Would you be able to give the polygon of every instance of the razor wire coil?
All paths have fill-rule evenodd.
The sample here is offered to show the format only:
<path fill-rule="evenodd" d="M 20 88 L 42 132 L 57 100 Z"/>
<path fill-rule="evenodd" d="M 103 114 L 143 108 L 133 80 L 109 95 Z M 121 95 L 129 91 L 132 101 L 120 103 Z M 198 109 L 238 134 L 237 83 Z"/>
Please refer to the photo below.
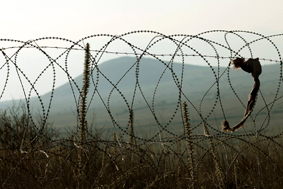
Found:
<path fill-rule="evenodd" d="M 282 136 L 283 131 L 271 137 L 262 133 L 270 126 L 271 114 L 274 104 L 283 97 L 279 92 L 282 80 L 282 60 L 281 53 L 275 42 L 273 42 L 273 38 L 282 37 L 283 34 L 279 34 L 267 36 L 254 32 L 237 30 L 233 31 L 219 30 L 206 31 L 197 35 L 178 34 L 174 35 L 165 35 L 159 32 L 144 30 L 140 30 L 119 35 L 99 34 L 87 36 L 77 41 L 56 37 L 44 37 L 27 41 L 16 40 L 12 39 L 0 39 L 0 50 L 5 60 L 4 62 L 0 62 L 0 72 L 7 66 L 6 75 L 6 79 L 1 93 L 0 100 L 6 91 L 6 87 L 9 82 L 12 66 L 14 67 L 21 85 L 24 95 L 29 118 L 36 129 L 37 133 L 30 141 L 28 145 L 36 144 L 39 138 L 45 138 L 52 142 L 50 148 L 62 145 L 67 147 L 66 143 L 71 142 L 75 146 L 72 151 L 78 148 L 88 152 L 88 147 L 94 143 L 102 143 L 106 147 L 110 146 L 119 148 L 121 152 L 113 160 L 114 163 L 117 157 L 123 156 L 123 152 L 126 148 L 134 153 L 133 147 L 126 147 L 127 143 L 116 137 L 117 141 L 104 139 L 97 139 L 94 134 L 86 130 L 88 137 L 85 141 L 86 148 L 81 147 L 71 138 L 75 138 L 79 131 L 79 122 L 80 118 L 79 109 L 79 103 L 82 97 L 82 89 L 69 72 L 69 68 L 68 64 L 70 53 L 74 51 L 85 51 L 84 46 L 84 41 L 105 37 L 110 39 L 98 49 L 91 49 L 91 73 L 89 77 L 91 84 L 94 88 L 86 110 L 90 110 L 91 103 L 94 103 L 94 97 L 98 96 L 105 109 L 108 113 L 113 126 L 114 130 L 120 132 L 122 136 L 133 137 L 141 143 L 134 145 L 141 150 L 156 143 L 160 143 L 165 144 L 167 150 L 174 155 L 178 153 L 172 148 L 179 140 L 188 140 L 185 131 L 179 135 L 169 129 L 170 125 L 180 112 L 182 115 L 182 101 L 186 101 L 198 115 L 202 121 L 198 124 L 192 127 L 192 131 L 200 128 L 201 124 L 205 124 L 214 134 L 193 134 L 191 138 L 194 146 L 203 149 L 207 153 L 211 153 L 198 143 L 211 139 L 219 140 L 219 145 L 223 143 L 230 148 L 239 154 L 241 153 L 227 142 L 232 139 L 236 139 L 254 147 L 259 148 L 255 144 L 250 142 L 249 139 L 257 136 L 263 137 L 262 142 L 266 140 L 271 141 L 282 148 L 281 144 L 277 143 L 275 139 Z M 243 49 L 247 48 L 249 53 L 249 58 L 254 56 L 251 45 L 264 40 L 265 40 L 274 47 L 277 57 L 271 58 L 259 57 L 259 60 L 280 64 L 278 83 L 273 101 L 266 101 L 261 90 L 260 94 L 265 105 L 251 118 L 254 122 L 263 110 L 267 110 L 267 115 L 259 129 L 241 134 L 234 134 L 224 133 L 208 122 L 208 120 L 216 110 L 218 103 L 224 117 L 226 120 L 225 105 L 221 97 L 220 80 L 226 73 L 230 89 L 243 107 L 246 107 L 234 88 L 230 74 L 230 61 L 240 55 Z M 43 134 L 45 128 L 51 111 L 52 103 L 55 93 L 57 66 L 66 74 L 76 106 L 77 120 L 77 127 L 71 136 L 58 140 L 54 140 Z M 215 82 L 205 91 L 197 108 L 183 90 L 184 83 L 185 61 L 185 57 L 198 57 L 205 63 L 212 73 Z M 133 111 L 135 99 L 139 92 L 147 106 L 147 110 L 153 117 L 158 130 L 154 135 L 149 138 L 145 138 L 131 134 L 129 130 L 130 124 L 132 117 L 129 112 Z M 157 92 L 161 84 L 161 80 L 166 72 L 171 73 L 173 82 L 175 85 L 177 93 L 177 102 L 172 113 L 166 123 L 162 123 L 157 114 L 156 107 Z M 154 88 L 151 100 L 148 100 L 140 84 L 140 72 L 141 60 L 148 56 L 158 61 L 164 68 Z M 134 56 L 135 61 L 117 81 L 111 81 L 100 69 L 100 61 L 104 55 L 119 55 Z M 18 63 L 18 56 L 23 49 L 36 49 L 47 59 L 49 63 L 39 74 L 34 81 L 30 80 Z M 112 113 L 110 102 L 115 91 L 122 99 L 129 113 L 127 124 L 122 126 Z M 52 86 L 50 96 L 50 100 L 47 106 L 45 106 L 41 97 L 35 86 L 41 77 L 48 69 L 52 69 Z M 119 84 L 127 75 L 131 70 L 135 70 L 135 84 L 132 96 L 132 100 L 127 99 L 123 91 L 119 89 Z M 150 40 L 145 48 L 141 48 L 127 40 L 126 37 L 137 34 L 149 34 L 154 35 Z M 31 104 L 32 92 L 35 92 L 36 97 L 39 101 L 42 112 L 42 121 L 40 125 L 36 123 L 35 119 L 31 111 Z M 171 53 L 154 53 L 150 50 L 165 40 L 169 40 L 173 44 L 175 51 Z M 210 91 L 216 84 L 216 95 L 211 107 L 209 109 L 208 113 L 204 114 L 203 109 L 204 100 Z M 213 51 L 214 55 L 204 54 L 189 43 L 193 40 L 198 40 L 208 45 Z M 104 100 L 98 88 L 100 84 L 100 79 L 104 79 L 111 85 L 111 89 L 106 100 Z M 133 51 L 119 51 L 107 50 L 111 44 L 116 41 L 122 42 Z M 232 35 L 238 37 L 244 44 L 240 48 L 234 49 L 230 45 L 229 41 L 226 37 Z M 214 34 L 216 33 L 223 34 L 226 44 L 206 38 L 205 34 Z M 50 45 L 39 45 L 40 42 L 44 42 L 49 40 L 62 41 L 70 44 L 70 46 Z M 181 70 L 181 74 L 178 76 L 174 70 L 174 59 L 180 56 L 182 65 Z M 49 49 L 62 50 L 55 58 L 48 54 Z M 30 90 L 26 94 L 22 77 L 27 81 L 30 86 Z M 19 45 L 13 45 L 1 47 L 1 42 L 21 43 Z M 224 70 L 220 70 L 220 60 L 228 61 Z M 218 47 L 225 50 L 231 55 L 229 56 L 222 55 L 218 51 Z M 249 41 L 245 39 L 244 34 L 256 36 L 257 38 Z M 211 57 L 217 61 L 217 66 L 213 66 L 209 60 Z M 147 163 L 157 172 L 161 171 L 149 162 Z M 64 66 L 58 63 L 59 58 L 64 58 Z M 97 147 L 99 151 L 108 154 L 104 148 Z M 267 154 L 265 154 L 275 165 L 277 163 Z M 169 62 L 161 59 L 165 57 L 170 57 Z M 185 53 L 185 49 L 192 51 L 194 53 Z M 41 152 L 40 149 L 33 149 L 29 152 L 34 151 Z M 170 136 L 160 136 L 165 133 Z M 57 172 L 52 179 L 51 182 L 55 179 Z M 8 55 L 11 51 L 15 51 L 11 55 Z M 143 158 L 143 153 L 138 155 Z M 77 91 L 79 95 L 77 99 Z"/>

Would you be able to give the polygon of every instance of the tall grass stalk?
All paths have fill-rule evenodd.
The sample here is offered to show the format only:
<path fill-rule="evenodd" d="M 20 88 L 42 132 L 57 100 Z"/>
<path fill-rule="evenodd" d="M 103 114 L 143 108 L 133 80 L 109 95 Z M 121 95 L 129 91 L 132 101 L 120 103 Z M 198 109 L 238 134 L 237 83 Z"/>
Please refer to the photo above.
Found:
<path fill-rule="evenodd" d="M 83 151 L 85 138 L 85 134 L 87 126 L 86 114 L 87 104 L 87 96 L 89 87 L 90 69 L 90 47 L 89 43 L 87 43 L 85 49 L 85 59 L 84 63 L 83 80 L 83 85 L 81 93 L 80 110 L 80 145 L 81 149 L 79 149 L 78 158 L 78 169 L 79 167 L 78 177 L 80 180 L 81 181 L 83 180 L 82 176 L 82 172 L 83 168 L 82 165 Z"/>
<path fill-rule="evenodd" d="M 135 161 L 134 160 L 134 153 L 136 144 L 135 140 L 134 131 L 134 114 L 132 109 L 131 108 L 130 115 L 130 133 L 129 131 L 130 137 L 130 141 L 129 141 L 132 152 L 131 153 L 131 162 Z"/>
<path fill-rule="evenodd" d="M 183 106 L 183 116 L 184 122 L 187 138 L 187 142 L 188 156 L 189 156 L 188 160 L 190 172 L 191 180 L 191 186 L 190 184 L 189 188 L 195 188 L 195 175 L 194 166 L 195 168 L 194 161 L 194 153 L 193 144 L 191 136 L 191 126 L 189 122 L 189 114 L 186 101 L 185 103 L 184 101 Z"/>
<path fill-rule="evenodd" d="M 219 162 L 219 157 L 216 151 L 215 146 L 213 142 L 212 137 L 211 137 L 208 129 L 205 123 L 206 122 L 203 122 L 203 126 L 204 128 L 205 134 L 208 138 L 211 151 L 211 153 L 212 153 L 215 165 L 215 173 L 219 187 L 219 188 L 223 188 L 224 189 L 225 187 L 225 180 L 224 180 L 225 178 L 222 170 L 221 169 Z"/>
<path fill-rule="evenodd" d="M 181 175 L 181 156 L 182 158 L 181 151 L 181 142 L 179 139 L 177 142 L 177 154 L 179 161 L 178 159 L 177 176 L 176 186 L 177 184 L 176 188 L 179 189 L 181 188 L 181 183 L 180 179 Z"/>

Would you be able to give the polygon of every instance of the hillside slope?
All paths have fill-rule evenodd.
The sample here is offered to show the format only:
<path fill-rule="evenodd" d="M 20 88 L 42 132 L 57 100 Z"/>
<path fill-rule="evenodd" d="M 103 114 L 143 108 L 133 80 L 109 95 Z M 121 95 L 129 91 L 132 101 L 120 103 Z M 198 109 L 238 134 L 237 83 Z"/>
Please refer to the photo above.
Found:
<path fill-rule="evenodd" d="M 208 123 L 218 130 L 221 122 L 225 116 L 233 124 L 237 123 L 243 115 L 248 95 L 253 85 L 253 81 L 251 75 L 241 71 L 229 70 L 229 81 L 227 75 L 227 70 L 219 80 L 219 84 L 221 103 L 217 98 L 217 86 L 215 82 L 217 78 L 226 68 L 220 68 L 218 74 L 218 68 L 212 68 L 208 67 L 177 63 L 167 65 L 168 62 L 163 63 L 154 59 L 144 58 L 138 63 L 134 57 L 123 57 L 107 61 L 97 66 L 93 71 L 88 99 L 89 105 L 88 113 L 89 119 L 94 118 L 97 127 L 106 127 L 113 128 L 113 124 L 122 127 L 126 127 L 129 119 L 129 110 L 132 108 L 134 110 L 136 125 L 142 127 L 154 127 L 158 124 L 173 132 L 181 130 L 182 121 L 179 102 L 187 101 L 189 105 L 189 109 L 192 125 L 200 127 L 201 121 L 201 116 L 208 119 Z M 75 126 L 77 121 L 77 107 L 79 99 L 79 91 L 76 86 L 81 87 L 82 83 L 82 75 L 74 79 L 76 85 L 73 82 L 65 84 L 55 89 L 50 111 L 49 121 L 53 122 L 55 126 L 61 127 L 66 125 Z M 280 78 L 280 70 L 278 65 L 270 65 L 268 66 L 263 66 L 263 72 L 260 77 L 261 83 L 261 91 L 264 97 L 259 96 L 256 107 L 253 113 L 254 116 L 258 114 L 256 122 L 259 128 L 267 123 L 266 120 L 267 110 L 264 103 L 272 103 L 276 94 Z M 283 112 L 282 100 L 278 100 L 272 107 L 272 124 L 278 124 L 280 120 L 279 113 Z M 42 112 L 38 98 L 32 98 L 30 106 L 36 111 Z M 42 101 L 46 110 L 50 101 L 51 92 L 42 96 Z M 282 90 L 278 90 L 278 96 L 282 95 Z M 237 96 L 232 92 L 231 85 L 237 94 Z M 253 122 L 251 118 L 248 122 L 251 126 Z"/>

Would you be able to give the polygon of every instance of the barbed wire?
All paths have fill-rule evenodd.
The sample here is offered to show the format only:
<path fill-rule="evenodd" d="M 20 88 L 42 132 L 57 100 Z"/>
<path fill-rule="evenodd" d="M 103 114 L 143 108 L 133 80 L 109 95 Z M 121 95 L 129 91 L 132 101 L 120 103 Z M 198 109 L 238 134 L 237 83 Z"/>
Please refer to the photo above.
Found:
<path fill-rule="evenodd" d="M 127 179 L 130 173 L 121 171 L 123 165 L 119 159 L 129 155 L 137 157 L 144 164 L 138 164 L 138 169 L 143 165 L 150 167 L 158 175 L 163 171 L 158 167 L 161 160 L 157 160 L 157 165 L 150 160 L 148 156 L 160 157 L 174 155 L 178 157 L 182 165 L 188 170 L 192 166 L 197 167 L 192 160 L 188 165 L 184 159 L 187 149 L 179 149 L 180 141 L 184 143 L 188 142 L 192 145 L 188 148 L 198 148 L 204 151 L 201 157 L 212 156 L 216 162 L 217 158 L 212 150 L 222 145 L 235 154 L 231 166 L 238 157 L 245 158 L 242 154 L 243 149 L 250 147 L 260 151 L 278 169 L 281 179 L 282 175 L 281 167 L 278 162 L 257 145 L 262 142 L 267 141 L 282 149 L 282 145 L 276 140 L 282 136 L 283 130 L 272 135 L 265 133 L 270 126 L 273 107 L 283 96 L 280 92 L 282 77 L 282 58 L 281 53 L 274 40 L 282 38 L 283 34 L 265 36 L 255 32 L 235 30 L 236 31 L 214 30 L 194 35 L 181 34 L 167 35 L 154 31 L 145 30 L 129 32 L 121 35 L 101 34 L 87 36 L 77 41 L 56 37 L 46 37 L 25 41 L 10 39 L 0 39 L 0 50 L 4 59 L 0 64 L 0 71 L 6 70 L 6 78 L 1 92 L 0 101 L 6 91 L 10 79 L 17 77 L 21 85 L 25 102 L 25 107 L 23 111 L 27 117 L 14 123 L 4 111 L 0 125 L 2 130 L 1 141 L 1 160 L 14 163 L 14 170 L 6 174 L 1 181 L 2 187 L 6 187 L 14 177 L 16 169 L 32 154 L 36 157 L 32 163 L 32 167 L 43 166 L 39 162 L 44 162 L 44 174 L 41 179 L 33 172 L 26 171 L 33 177 L 39 187 L 46 183 L 50 189 L 66 163 L 70 163 L 81 170 L 75 174 L 81 179 L 86 179 L 88 175 L 76 158 L 72 159 L 75 152 L 79 154 L 78 159 L 84 158 L 88 162 L 88 157 L 94 152 L 101 155 L 101 162 L 106 155 L 110 160 L 110 164 L 121 174 L 119 178 L 115 178 L 112 184 L 118 186 L 122 179 Z M 229 91 L 236 97 L 237 101 L 242 107 L 246 108 L 233 84 L 235 78 L 230 76 L 230 61 L 237 57 L 253 58 L 256 54 L 251 46 L 263 40 L 272 47 L 277 57 L 267 58 L 263 55 L 258 56 L 259 60 L 276 63 L 278 84 L 273 100 L 267 99 L 263 91 L 259 92 L 263 105 L 259 111 L 250 116 L 254 127 L 250 132 L 226 133 L 221 131 L 218 125 L 213 125 L 209 120 L 217 110 L 226 121 L 231 116 L 226 113 L 227 105 L 223 97 L 221 79 L 229 84 Z M 87 128 L 83 131 L 86 133 L 84 140 L 79 142 L 80 122 L 82 118 L 80 112 L 80 103 L 83 98 L 83 88 L 73 76 L 69 70 L 70 53 L 74 51 L 85 52 L 85 42 L 95 39 L 99 40 L 102 36 L 108 38 L 103 45 L 96 49 L 90 49 L 91 65 L 89 78 L 92 89 L 88 97 L 87 111 L 89 115 L 92 106 L 96 112 L 97 99 L 99 99 L 112 124 L 113 140 L 98 134 L 98 131 L 94 132 Z M 55 138 L 48 132 L 50 115 L 53 101 L 56 96 L 56 83 L 58 75 L 58 67 L 67 77 L 75 106 L 76 128 L 67 135 Z M 186 67 L 189 57 L 196 57 L 203 62 L 212 74 L 211 85 L 204 91 L 204 95 L 200 98 L 197 107 L 185 89 L 186 81 Z M 38 50 L 49 63 L 40 72 L 33 82 L 18 62 L 19 55 L 23 49 L 31 49 Z M 160 118 L 158 111 L 158 91 L 163 84 L 162 81 L 169 72 L 174 89 L 168 89 L 176 92 L 174 105 L 170 106 L 171 113 L 167 118 L 166 122 Z M 138 95 L 140 101 L 143 100 L 146 110 L 155 122 L 151 125 L 158 130 L 145 138 L 134 132 L 134 114 Z M 101 59 L 108 55 L 131 56 L 131 65 L 122 73 L 118 73 L 121 77 L 115 80 L 102 68 Z M 158 62 L 160 69 L 160 74 L 156 74 L 157 81 L 150 98 L 141 83 L 142 66 L 148 57 Z M 52 71 L 52 87 L 50 91 L 50 100 L 46 105 L 36 86 L 48 69 Z M 120 97 L 126 110 L 127 117 L 126 121 L 121 121 L 116 117 L 110 102 L 117 100 L 116 96 Z M 133 44 L 125 38 L 137 34 L 153 34 L 144 49 L 137 44 Z M 183 119 L 186 114 L 182 108 L 183 101 L 187 102 L 190 108 L 189 112 L 194 112 L 200 122 L 186 127 L 187 123 Z M 131 97 L 119 86 L 130 74 L 134 70 L 133 86 Z M 38 124 L 32 110 L 32 99 L 38 99 L 42 113 Z M 164 41 L 170 42 L 170 47 L 164 46 L 159 50 L 173 49 L 171 53 L 156 53 L 156 46 Z M 121 51 L 118 46 L 116 51 L 107 49 L 116 41 L 120 42 L 131 50 Z M 65 42 L 70 46 L 52 45 L 38 45 L 49 40 Z M 224 44 L 209 38 L 208 34 L 220 34 L 225 40 Z M 205 107 L 206 99 L 213 89 L 214 96 L 209 108 Z M 102 81 L 106 81 L 110 91 L 107 94 L 100 90 Z M 179 119 L 178 125 L 183 131 L 178 134 L 170 127 L 174 127 L 173 122 Z M 229 142 L 233 140 L 245 143 L 241 149 L 232 146 Z M 255 122 L 260 116 L 265 111 L 261 125 L 257 130 Z M 58 166 L 55 172 L 50 172 L 52 162 Z M 227 40 L 230 35 L 240 40 L 236 42 Z M 159 152 L 154 152 L 152 146 L 161 145 Z M 181 66 L 177 71 L 175 62 L 178 57 Z M 92 187 L 97 186 L 98 174 L 96 179 L 92 180 Z M 190 44 L 194 39 L 202 45 L 198 46 Z M 207 147 L 201 144 L 209 140 L 211 147 Z M 50 49 L 59 51 L 56 55 L 48 52 Z M 10 74 L 13 67 L 16 71 L 16 76 Z M 29 84 L 29 90 L 27 93 L 24 82 Z M 59 59 L 64 59 L 64 66 L 59 63 Z M 57 164 L 53 162 L 54 158 L 61 162 Z M 168 62 L 161 59 L 165 57 L 169 58 Z M 6 46 L 1 46 L 1 42 L 5 42 Z M 17 45 L 12 45 L 7 43 L 20 43 Z M 11 141 L 6 141 L 9 135 Z M 15 158 L 20 158 L 15 164 Z M 224 66 L 219 63 L 225 61 Z M 13 119 L 20 119 L 14 115 Z M 205 134 L 198 134 L 201 130 Z M 102 166 L 101 171 L 107 168 Z M 203 158 L 196 159 L 201 162 Z M 35 92 L 35 98 L 31 94 Z M 213 145 L 212 139 L 216 141 Z M 216 65 L 209 60 L 213 60 Z M 191 156 L 195 152 L 191 151 Z M 255 138 L 259 140 L 252 141 Z M 5 152 L 9 152 L 8 156 Z"/>
<path fill-rule="evenodd" d="M 117 52 L 111 51 L 104 51 L 94 50 L 90 50 L 91 52 L 102 53 L 120 55 L 135 55 L 134 53 L 128 52 L 123 52 L 115 51 Z M 38 46 L 39 48 L 44 49 L 59 49 L 68 50 L 68 47 L 56 46 Z M 207 55 L 203 54 L 203 57 L 212 58 L 227 59 L 231 59 L 231 57 L 227 56 L 222 56 L 218 57 L 211 55 Z M 259 58 L 259 60 L 267 61 L 272 62 L 279 63 L 283 60 L 277 60 L 265 58 Z M 199 57 L 199 55 L 195 54 L 174 54 L 176 57 L 181 56 L 187 57 L 185 56 Z M 154 54 L 158 57 L 172 57 L 174 55 L 173 54 Z M 21 47 L 19 46 L 10 46 L 12 47 L 7 47 L 0 49 L 2 50 L 17 49 Z M 72 50 L 83 51 L 84 51 L 84 49 L 78 48 L 72 48 Z M 37 48 L 33 47 L 27 46 L 26 49 L 35 49 Z M 142 55 L 141 53 L 137 53 L 137 55 Z"/>

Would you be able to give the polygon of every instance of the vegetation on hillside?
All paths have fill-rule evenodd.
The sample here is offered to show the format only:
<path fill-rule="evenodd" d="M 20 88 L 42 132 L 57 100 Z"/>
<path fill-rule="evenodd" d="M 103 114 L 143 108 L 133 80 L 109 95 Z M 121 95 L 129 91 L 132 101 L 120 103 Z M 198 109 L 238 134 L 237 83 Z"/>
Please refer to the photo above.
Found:
<path fill-rule="evenodd" d="M 220 105 L 220 99 L 228 121 L 232 124 L 237 123 L 242 119 L 246 104 L 253 82 L 251 75 L 240 71 L 230 70 L 229 76 L 233 89 L 231 87 L 228 82 L 228 72 L 227 70 L 219 80 L 220 98 L 217 99 L 217 86 L 215 85 L 210 89 L 216 79 L 210 67 L 206 66 L 195 66 L 188 64 L 184 64 L 184 72 L 182 75 L 182 64 L 177 62 L 172 63 L 173 68 L 176 78 L 174 79 L 171 70 L 167 69 L 163 75 L 162 74 L 166 67 L 159 60 L 144 57 L 140 60 L 138 68 L 136 63 L 137 59 L 129 56 L 114 59 L 95 65 L 96 62 L 91 62 L 91 75 L 87 99 L 88 113 L 88 121 L 91 121 L 93 111 L 96 115 L 95 123 L 102 128 L 104 125 L 112 127 L 108 109 L 110 109 L 116 120 L 123 124 L 127 124 L 129 110 L 126 103 L 133 106 L 139 126 L 146 127 L 150 123 L 154 123 L 150 126 L 155 127 L 156 122 L 150 114 L 153 109 L 156 115 L 162 115 L 165 122 L 169 120 L 172 115 L 175 108 L 180 105 L 179 96 L 179 90 L 175 82 L 177 77 L 180 83 L 182 77 L 182 100 L 188 100 L 192 125 L 199 125 L 202 121 L 199 112 L 206 118 L 213 108 L 215 101 L 217 101 L 215 109 L 210 115 L 207 120 L 210 125 L 220 125 L 223 118 L 223 114 Z M 55 88 L 53 96 L 50 92 L 40 96 L 40 100 L 36 97 L 31 97 L 29 105 L 35 110 L 42 109 L 42 104 L 47 108 L 50 102 L 52 96 L 51 108 L 48 117 L 49 121 L 54 123 L 54 126 L 59 127 L 72 126 L 78 119 L 73 115 L 79 105 L 78 101 L 81 89 L 83 85 L 83 75 L 73 79 L 76 85 L 71 81 Z M 276 94 L 280 78 L 279 68 L 278 64 L 269 65 L 263 66 L 263 73 L 260 78 L 261 82 L 261 93 L 258 97 L 255 109 L 253 115 L 259 114 L 257 117 L 258 125 L 261 125 L 268 116 L 268 108 L 275 115 L 271 120 L 270 124 L 276 126 L 281 124 L 280 114 L 283 112 L 282 99 L 282 87 L 279 89 L 276 103 L 272 106 Z M 178 131 L 184 129 L 178 126 L 179 118 L 170 123 L 171 129 L 178 127 Z M 6 107 L 12 105 L 12 101 L 0 102 L 0 107 Z M 226 68 L 220 67 L 219 77 Z M 218 68 L 214 66 L 214 71 L 217 72 Z M 112 88 L 117 84 L 117 89 Z M 232 91 L 236 91 L 237 97 Z M 190 102 L 197 108 L 193 108 Z M 138 73 L 138 80 L 135 78 Z M 186 63 L 191 63 L 189 59 Z M 270 104 L 267 108 L 265 104 Z M 144 122 L 145 117 L 148 121 Z"/>
<path fill-rule="evenodd" d="M 71 133 L 67 136 L 59 138 L 58 133 L 50 124 L 46 124 L 43 130 L 39 129 L 42 124 L 41 119 L 34 124 L 24 109 L 14 108 L 0 113 L 0 183 L 3 188 L 280 188 L 283 183 L 283 145 L 281 136 L 273 138 L 262 135 L 246 137 L 240 137 L 236 135 L 217 137 L 210 136 L 208 128 L 204 125 L 205 135 L 197 138 L 190 131 L 189 116 L 188 112 L 184 112 L 184 120 L 186 128 L 186 135 L 182 135 L 178 138 L 172 138 L 160 135 L 155 140 L 147 140 L 144 136 L 143 140 L 135 138 L 134 121 L 130 124 L 131 132 L 129 137 L 118 132 L 109 133 L 112 137 L 102 138 L 102 133 L 86 131 L 85 139 L 80 144 L 79 135 L 75 133 Z M 81 165 L 79 165 L 78 158 L 80 158 Z"/>

